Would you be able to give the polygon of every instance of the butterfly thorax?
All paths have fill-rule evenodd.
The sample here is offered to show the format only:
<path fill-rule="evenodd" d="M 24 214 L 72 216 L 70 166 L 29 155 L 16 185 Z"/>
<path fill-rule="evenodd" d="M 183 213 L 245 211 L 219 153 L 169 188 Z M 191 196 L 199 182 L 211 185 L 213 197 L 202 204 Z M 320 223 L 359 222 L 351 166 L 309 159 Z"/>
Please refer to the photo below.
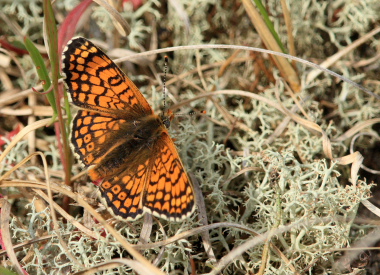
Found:
<path fill-rule="evenodd" d="M 128 163 L 128 168 L 137 171 L 139 165 L 137 164 L 145 163 L 149 157 L 149 154 L 157 148 L 156 144 L 163 134 L 167 134 L 167 129 L 164 121 L 161 116 L 151 114 L 131 121 L 134 123 L 121 123 L 119 131 L 110 136 L 107 147 L 109 149 L 105 152 L 99 152 L 103 157 L 99 158 L 100 160 L 92 170 L 90 175 L 93 180 L 104 178 L 112 174 L 118 173 L 117 171 L 125 170 L 126 163 Z"/>
<path fill-rule="evenodd" d="M 160 137 L 163 131 L 166 131 L 165 124 L 161 117 L 153 114 L 145 117 L 141 119 L 134 122 L 135 128 L 132 135 L 135 140 L 137 141 L 141 140 L 142 141 L 149 147 L 150 143 L 155 141 L 156 139 Z"/>
<path fill-rule="evenodd" d="M 156 139 L 161 137 L 162 132 L 167 132 L 167 130 L 170 126 L 170 122 L 174 116 L 172 112 L 169 110 L 165 112 L 164 111 L 158 115 L 152 114 L 153 115 L 148 115 L 144 117 L 134 121 L 133 125 L 136 127 L 133 131 L 128 130 L 133 133 L 134 139 L 139 140 L 143 140 L 148 146 L 150 139 L 153 143 Z"/>

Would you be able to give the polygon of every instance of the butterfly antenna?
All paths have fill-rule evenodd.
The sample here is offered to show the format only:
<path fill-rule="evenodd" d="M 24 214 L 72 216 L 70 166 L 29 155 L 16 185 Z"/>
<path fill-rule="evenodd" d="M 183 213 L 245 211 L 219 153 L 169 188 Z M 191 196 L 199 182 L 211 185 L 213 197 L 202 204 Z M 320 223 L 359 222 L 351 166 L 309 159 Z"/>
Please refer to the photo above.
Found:
<path fill-rule="evenodd" d="M 166 114 L 167 107 L 166 106 L 167 89 L 166 84 L 166 79 L 168 67 L 168 56 L 165 56 L 164 59 L 164 67 L 163 86 L 163 114 Z M 175 117 L 180 116 L 192 116 L 198 114 L 206 114 L 206 110 L 205 112 L 204 110 L 199 112 L 195 111 L 191 111 L 188 113 L 179 113 L 173 114 L 169 109 L 170 117 L 170 121 L 175 115 Z"/>
<path fill-rule="evenodd" d="M 166 82 L 166 78 L 168 67 L 168 56 L 165 56 L 164 59 L 164 68 L 163 85 L 163 104 L 164 114 L 166 111 L 166 99 L 167 93 Z"/>
<path fill-rule="evenodd" d="M 195 110 L 191 111 L 188 113 L 178 113 L 172 114 L 176 117 L 181 116 L 189 116 L 191 117 L 195 115 L 203 115 L 207 113 L 205 110 L 197 111 L 193 111 Z"/>

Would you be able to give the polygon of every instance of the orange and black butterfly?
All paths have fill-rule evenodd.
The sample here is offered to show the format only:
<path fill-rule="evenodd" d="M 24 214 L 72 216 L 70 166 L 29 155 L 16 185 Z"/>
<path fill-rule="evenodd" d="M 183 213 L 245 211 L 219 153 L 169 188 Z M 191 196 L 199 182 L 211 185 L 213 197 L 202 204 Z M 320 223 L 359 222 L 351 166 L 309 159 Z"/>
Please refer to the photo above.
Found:
<path fill-rule="evenodd" d="M 101 196 L 116 217 L 127 220 L 134 220 L 142 216 L 146 212 L 171 221 L 179 221 L 191 215 L 195 207 L 193 187 L 185 171 L 173 141 L 170 137 L 167 128 L 170 124 L 170 111 L 156 116 L 147 101 L 135 85 L 105 53 L 88 40 L 81 37 L 77 37 L 68 42 L 62 56 L 62 68 L 63 76 L 73 104 L 80 108 L 73 121 L 72 126 L 71 142 L 74 153 L 81 163 L 87 168 L 91 180 L 96 181 L 102 180 L 99 186 Z"/>

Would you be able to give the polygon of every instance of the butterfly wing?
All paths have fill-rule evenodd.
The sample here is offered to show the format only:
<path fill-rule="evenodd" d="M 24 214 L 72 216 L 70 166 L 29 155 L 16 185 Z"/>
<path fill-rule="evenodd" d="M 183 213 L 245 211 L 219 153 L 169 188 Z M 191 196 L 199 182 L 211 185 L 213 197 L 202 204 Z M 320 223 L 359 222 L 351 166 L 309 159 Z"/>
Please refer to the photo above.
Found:
<path fill-rule="evenodd" d="M 148 177 L 147 169 L 149 161 L 148 159 L 144 164 L 141 164 L 136 167 L 131 166 L 125 171 L 119 174 L 104 179 L 99 187 L 100 192 L 100 196 L 105 204 L 118 219 L 135 220 L 143 215 L 142 196 Z"/>
<path fill-rule="evenodd" d="M 145 211 L 149 212 L 158 217 L 174 221 L 179 221 L 191 215 L 195 207 L 195 200 L 193 187 L 185 171 L 173 142 L 165 130 L 161 137 L 150 151 L 150 155 L 144 164 L 133 167 L 133 164 L 120 174 L 104 180 L 100 186 L 100 193 L 106 204 L 116 217 L 128 220 L 134 220 L 140 217 Z"/>
<path fill-rule="evenodd" d="M 71 140 L 74 153 L 84 166 L 89 167 L 93 165 L 97 166 L 97 170 L 90 170 L 90 175 L 93 180 L 99 179 L 115 172 L 121 165 L 124 158 L 120 158 L 120 148 L 125 151 L 134 150 L 129 142 L 129 148 L 123 147 L 122 143 L 132 138 L 130 134 L 134 122 L 142 118 L 153 114 L 152 109 L 142 94 L 134 84 L 105 53 L 85 38 L 78 37 L 69 41 L 62 55 L 62 73 L 73 104 L 81 108 L 73 120 Z"/>
<path fill-rule="evenodd" d="M 98 164 L 111 152 L 113 147 L 117 142 L 115 137 L 122 126 L 126 121 L 105 113 L 100 113 L 84 110 L 79 110 L 72 122 L 72 126 L 71 143 L 78 159 L 87 167 Z"/>
<path fill-rule="evenodd" d="M 64 79 L 72 100 L 72 103 L 81 108 L 98 112 L 111 113 L 118 113 L 119 110 L 130 115 L 140 116 L 152 114 L 153 112 L 149 104 L 136 86 L 119 68 L 107 55 L 90 41 L 82 37 L 77 37 L 69 41 L 62 55 L 62 70 Z"/>
<path fill-rule="evenodd" d="M 156 216 L 170 220 L 176 221 L 181 220 L 191 215 L 194 210 L 195 204 L 194 192 L 192 184 L 184 168 L 177 151 L 174 143 L 165 130 L 156 144 L 155 154 L 150 163 L 150 172 L 143 201 L 144 209 Z"/>

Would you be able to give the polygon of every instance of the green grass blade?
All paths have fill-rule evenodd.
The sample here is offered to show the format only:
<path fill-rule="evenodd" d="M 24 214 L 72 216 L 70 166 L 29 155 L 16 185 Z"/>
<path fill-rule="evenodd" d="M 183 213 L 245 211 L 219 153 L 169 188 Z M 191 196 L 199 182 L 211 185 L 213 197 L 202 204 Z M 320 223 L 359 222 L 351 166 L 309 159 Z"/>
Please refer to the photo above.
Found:
<path fill-rule="evenodd" d="M 60 97 L 59 93 L 58 80 L 60 76 L 60 60 L 58 52 L 58 35 L 55 17 L 51 2 L 50 0 L 43 0 L 44 21 L 46 28 L 46 33 L 47 39 L 49 46 L 49 54 L 51 65 L 51 73 L 53 88 L 55 93 L 59 127 L 62 143 L 63 151 L 62 160 L 65 172 L 65 181 L 66 185 L 70 186 L 71 164 L 70 150 L 68 140 L 68 136 L 65 123 L 60 105 Z M 64 201 L 64 204 L 68 205 L 68 200 L 67 197 Z"/>
<path fill-rule="evenodd" d="M 10 270 L 6 268 L 0 266 L 0 275 L 17 275 L 17 273 Z"/>
<path fill-rule="evenodd" d="M 46 67 L 42 56 L 39 51 L 34 44 L 28 37 L 24 37 L 24 44 L 29 53 L 34 64 L 36 68 L 38 76 L 42 82 L 42 85 L 45 92 L 49 90 L 51 86 L 51 80 L 50 78 Z M 50 91 L 52 92 L 47 93 L 46 95 L 49 102 L 52 107 L 54 112 L 53 119 L 57 116 L 57 112 L 55 96 L 54 92 Z"/>
<path fill-rule="evenodd" d="M 277 42 L 283 53 L 287 53 L 287 51 L 283 44 L 282 43 L 272 23 L 266 10 L 261 1 L 262 0 L 253 0 L 258 8 L 262 16 L 265 23 L 274 37 Z"/>

